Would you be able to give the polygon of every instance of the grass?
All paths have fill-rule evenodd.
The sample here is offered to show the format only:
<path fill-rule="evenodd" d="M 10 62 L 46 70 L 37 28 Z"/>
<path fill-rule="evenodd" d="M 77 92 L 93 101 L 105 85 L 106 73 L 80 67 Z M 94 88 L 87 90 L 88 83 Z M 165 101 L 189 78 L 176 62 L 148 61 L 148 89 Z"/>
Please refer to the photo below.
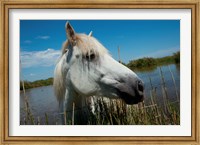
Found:
<path fill-rule="evenodd" d="M 179 96 L 173 74 L 170 68 L 169 69 L 174 87 L 175 87 L 176 101 L 172 102 L 169 101 L 167 86 L 166 85 L 164 75 L 161 68 L 159 68 L 159 72 L 161 81 L 162 96 L 163 100 L 163 106 L 158 100 L 157 89 L 153 86 L 152 81 L 150 76 L 149 80 L 151 87 L 149 91 L 149 97 L 146 96 L 146 98 L 149 98 L 149 101 L 145 101 L 146 103 L 143 102 L 137 105 L 127 105 L 121 100 L 110 100 L 106 98 L 101 97 L 96 100 L 94 105 L 95 109 L 94 113 L 91 112 L 89 108 L 84 108 L 85 112 L 83 115 L 83 110 L 77 109 L 79 110 L 72 109 L 72 117 L 71 121 L 65 123 L 68 124 L 78 124 L 76 123 L 91 125 L 180 125 L 180 107 Z M 25 106 L 26 116 L 20 124 L 34 124 L 32 125 L 38 124 L 38 125 L 42 124 L 49 125 L 48 113 L 44 113 L 45 117 L 44 123 L 40 121 L 40 117 L 37 117 L 37 119 L 34 119 L 27 99 L 25 99 Z M 76 115 L 79 118 L 75 118 Z M 54 123 L 57 124 L 57 121 Z M 25 87 L 24 90 L 25 94 Z"/>

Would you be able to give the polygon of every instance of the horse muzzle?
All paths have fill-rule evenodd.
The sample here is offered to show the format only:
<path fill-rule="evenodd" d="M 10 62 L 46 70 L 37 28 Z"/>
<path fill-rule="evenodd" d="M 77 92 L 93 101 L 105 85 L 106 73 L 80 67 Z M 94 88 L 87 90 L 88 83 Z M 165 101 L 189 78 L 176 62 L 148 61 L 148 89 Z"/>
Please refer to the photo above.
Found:
<path fill-rule="evenodd" d="M 118 85 L 116 89 L 117 91 L 118 96 L 123 100 L 125 101 L 125 103 L 130 105 L 133 104 L 138 104 L 138 103 L 143 101 L 144 99 L 144 84 L 139 78 L 138 80 L 130 81 L 129 79 L 128 83 L 122 83 Z"/>

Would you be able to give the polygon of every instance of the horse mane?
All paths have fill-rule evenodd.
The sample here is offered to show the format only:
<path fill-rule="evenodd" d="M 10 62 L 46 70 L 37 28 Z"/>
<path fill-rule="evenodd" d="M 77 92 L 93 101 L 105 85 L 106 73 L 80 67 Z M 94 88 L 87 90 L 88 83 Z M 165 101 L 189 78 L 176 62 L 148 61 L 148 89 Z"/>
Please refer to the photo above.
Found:
<path fill-rule="evenodd" d="M 63 44 L 61 51 L 61 55 L 56 65 L 54 73 L 54 81 L 53 83 L 54 91 L 58 101 L 59 101 L 59 105 L 63 100 L 65 95 L 66 89 L 65 78 L 64 74 L 62 70 L 63 63 L 64 62 L 62 61 L 66 59 L 62 56 L 64 56 L 70 47 L 70 44 L 68 40 L 66 40 Z M 97 56 L 101 56 L 108 53 L 107 49 L 97 40 L 93 37 L 88 36 L 84 34 L 76 34 L 76 44 L 77 46 L 80 50 L 81 51 L 83 56 L 85 56 L 91 53 L 93 53 Z"/>

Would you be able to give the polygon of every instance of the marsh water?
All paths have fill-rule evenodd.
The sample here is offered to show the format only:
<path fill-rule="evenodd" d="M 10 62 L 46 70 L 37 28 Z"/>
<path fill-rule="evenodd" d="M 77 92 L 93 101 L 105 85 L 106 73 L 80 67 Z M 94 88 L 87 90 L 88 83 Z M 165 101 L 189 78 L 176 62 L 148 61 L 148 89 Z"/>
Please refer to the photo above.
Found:
<path fill-rule="evenodd" d="M 167 91 L 169 101 L 173 102 L 177 100 L 177 97 L 175 88 L 177 88 L 178 96 L 180 93 L 180 67 L 174 64 L 171 64 L 171 65 L 155 67 L 147 70 L 139 71 L 135 71 L 138 76 L 144 81 L 145 85 L 145 104 L 148 104 L 150 97 L 151 83 L 154 89 L 156 89 L 157 97 L 157 102 L 161 104 L 161 106 L 163 102 L 162 89 L 161 87 L 163 82 L 161 77 L 160 68 L 161 68 L 164 80 L 164 81 Z M 53 91 L 53 86 L 43 86 L 45 87 L 40 87 L 26 90 L 26 95 L 28 98 L 29 105 L 31 109 L 31 112 L 35 119 L 40 118 L 41 124 L 44 124 L 45 120 L 45 113 L 48 117 L 48 124 L 55 124 L 56 121 L 59 116 L 59 106 Z M 22 125 L 25 117 L 24 96 L 23 92 L 21 92 L 20 95 L 20 119 Z M 172 78 L 172 73 L 175 81 L 175 85 Z M 150 84 L 150 80 L 151 78 L 151 82 Z"/>

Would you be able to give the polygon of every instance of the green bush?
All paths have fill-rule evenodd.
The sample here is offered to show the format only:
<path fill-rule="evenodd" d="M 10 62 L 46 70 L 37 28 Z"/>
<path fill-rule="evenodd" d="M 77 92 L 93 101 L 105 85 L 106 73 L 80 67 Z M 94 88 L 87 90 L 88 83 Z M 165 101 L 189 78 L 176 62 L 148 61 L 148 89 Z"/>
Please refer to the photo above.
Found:
<path fill-rule="evenodd" d="M 138 68 L 151 67 L 156 65 L 156 60 L 154 58 L 150 58 L 147 57 L 139 59 L 131 61 L 126 65 L 130 68 Z"/>
<path fill-rule="evenodd" d="M 146 57 L 139 59 L 130 61 L 126 66 L 132 69 L 137 69 L 135 70 L 140 69 L 138 70 L 144 69 L 153 68 L 160 65 L 172 64 L 173 63 L 179 64 L 180 62 L 180 51 L 179 51 L 175 53 L 171 56 L 167 56 L 160 58 L 156 58 Z"/>
<path fill-rule="evenodd" d="M 175 62 L 176 63 L 178 63 L 176 64 L 180 63 L 180 51 L 177 52 L 173 54 L 173 55 Z"/>

